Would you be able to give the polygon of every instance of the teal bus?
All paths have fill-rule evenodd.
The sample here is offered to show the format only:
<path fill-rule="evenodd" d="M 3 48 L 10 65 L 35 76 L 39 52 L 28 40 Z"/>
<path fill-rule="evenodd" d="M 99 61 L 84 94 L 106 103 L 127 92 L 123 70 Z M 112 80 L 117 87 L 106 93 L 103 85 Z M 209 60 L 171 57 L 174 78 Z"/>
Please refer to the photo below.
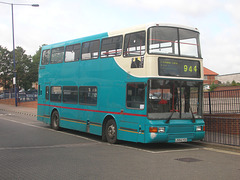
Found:
<path fill-rule="evenodd" d="M 44 46 L 42 48 L 39 70 L 38 101 L 38 120 L 48 124 L 55 130 L 62 128 L 70 129 L 102 136 L 102 140 L 111 143 L 115 143 L 119 140 L 144 143 L 179 142 L 189 142 L 203 139 L 205 134 L 205 126 L 203 118 L 203 63 L 200 49 L 199 32 L 196 28 L 167 24 L 160 24 L 154 23 L 108 33 L 104 33 Z"/>

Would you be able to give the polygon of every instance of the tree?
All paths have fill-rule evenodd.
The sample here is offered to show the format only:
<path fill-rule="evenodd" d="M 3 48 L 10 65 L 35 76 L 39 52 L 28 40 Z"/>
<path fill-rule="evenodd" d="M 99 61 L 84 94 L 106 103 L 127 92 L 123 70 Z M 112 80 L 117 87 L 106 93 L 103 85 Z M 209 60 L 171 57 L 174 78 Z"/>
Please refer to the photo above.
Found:
<path fill-rule="evenodd" d="M 40 46 L 38 50 L 37 49 L 36 53 L 32 58 L 33 62 L 32 60 L 32 65 L 30 70 L 31 78 L 32 82 L 37 82 L 38 80 L 38 68 L 40 60 L 42 46 Z"/>
<path fill-rule="evenodd" d="M 235 80 L 233 80 L 231 84 L 233 86 L 237 86 L 237 84 Z"/>
<path fill-rule="evenodd" d="M 32 61 L 32 59 L 30 55 L 25 54 L 25 50 L 23 48 L 19 47 L 17 47 L 15 51 L 16 70 L 17 74 L 17 87 L 22 88 L 26 90 L 32 87 L 32 83 L 30 73 L 29 74 L 32 64 L 31 59 Z"/>
<path fill-rule="evenodd" d="M 17 83 L 16 81 L 18 90 L 23 88 L 23 89 L 27 90 L 31 88 L 33 82 L 37 82 L 38 78 L 38 67 L 40 59 L 41 51 L 41 47 L 39 47 L 39 49 L 33 57 L 30 57 L 32 56 L 26 54 L 24 49 L 21 47 L 17 47 L 15 50 L 15 56 Z M 13 87 L 13 81 L 12 83 L 14 66 L 13 63 L 13 52 L 8 51 L 7 49 L 0 46 L 0 86 L 4 87 L 4 89 L 9 89 Z"/>
<path fill-rule="evenodd" d="M 218 87 L 218 85 L 213 83 L 212 83 L 210 87 L 210 91 L 214 91 L 214 89 Z"/>
<path fill-rule="evenodd" d="M 12 57 L 10 51 L 7 50 L 7 48 L 2 48 L 4 47 L 0 46 L 0 87 L 1 85 L 4 89 L 8 89 L 12 86 L 13 70 L 13 62 Z"/>

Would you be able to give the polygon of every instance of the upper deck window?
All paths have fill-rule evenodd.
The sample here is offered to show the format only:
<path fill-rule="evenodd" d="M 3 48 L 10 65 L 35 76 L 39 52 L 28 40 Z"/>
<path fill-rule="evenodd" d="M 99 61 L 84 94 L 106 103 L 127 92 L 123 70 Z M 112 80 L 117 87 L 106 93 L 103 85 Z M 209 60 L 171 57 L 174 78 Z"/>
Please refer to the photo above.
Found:
<path fill-rule="evenodd" d="M 41 65 L 45 65 L 49 64 L 50 56 L 50 49 L 46 49 L 48 50 L 44 50 L 42 53 L 42 56 Z"/>
<path fill-rule="evenodd" d="M 97 59 L 99 56 L 99 51 L 100 41 L 98 40 L 93 40 L 95 41 L 91 41 L 83 43 L 82 48 L 82 60 Z"/>
<path fill-rule="evenodd" d="M 80 58 L 80 49 L 81 45 L 79 44 L 73 44 L 75 45 L 70 45 L 66 47 L 65 62 L 67 62 L 78 61 Z"/>
<path fill-rule="evenodd" d="M 101 53 L 101 58 L 109 57 L 120 56 L 121 56 L 122 51 L 122 47 L 123 37 L 121 36 L 118 36 L 114 37 L 106 38 L 102 40 Z"/>
<path fill-rule="evenodd" d="M 183 56 L 187 56 L 200 57 L 200 53 L 199 38 L 199 33 L 196 33 L 196 32 L 183 29 L 179 29 L 179 35 L 180 55 Z"/>
<path fill-rule="evenodd" d="M 51 64 L 62 63 L 63 62 L 64 52 L 64 47 L 60 47 L 52 49 L 51 60 Z"/>
<path fill-rule="evenodd" d="M 124 55 L 125 57 L 134 56 L 140 56 L 145 54 L 145 31 L 140 31 L 142 32 L 138 32 L 127 34 L 126 33 L 124 44 Z"/>
<path fill-rule="evenodd" d="M 183 56 L 199 58 L 201 57 L 200 51 L 199 38 L 199 34 L 198 32 L 185 29 L 176 28 L 172 27 L 153 27 L 149 29 L 148 34 L 148 39 L 149 45 L 148 50 L 149 54 L 163 54 L 172 55 Z"/>

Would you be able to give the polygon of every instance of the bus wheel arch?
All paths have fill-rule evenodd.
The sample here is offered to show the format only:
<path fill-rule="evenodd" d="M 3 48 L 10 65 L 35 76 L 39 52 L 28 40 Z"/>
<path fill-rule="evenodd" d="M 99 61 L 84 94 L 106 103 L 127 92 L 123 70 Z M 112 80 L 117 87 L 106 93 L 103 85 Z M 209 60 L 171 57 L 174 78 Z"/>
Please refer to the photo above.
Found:
<path fill-rule="evenodd" d="M 109 115 L 107 115 L 104 120 L 102 128 L 102 140 L 106 142 L 106 141 L 112 144 L 118 143 L 117 142 L 117 127 L 116 122 L 113 116 Z"/>
<path fill-rule="evenodd" d="M 57 109 L 53 109 L 51 115 L 51 128 L 55 130 L 60 130 L 60 125 L 59 127 L 60 123 L 60 118 L 59 113 Z"/>

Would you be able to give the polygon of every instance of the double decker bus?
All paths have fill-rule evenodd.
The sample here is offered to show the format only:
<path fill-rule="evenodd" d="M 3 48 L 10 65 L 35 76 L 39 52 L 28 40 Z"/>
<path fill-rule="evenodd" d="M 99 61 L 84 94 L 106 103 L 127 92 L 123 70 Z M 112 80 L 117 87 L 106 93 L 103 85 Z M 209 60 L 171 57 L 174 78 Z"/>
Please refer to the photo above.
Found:
<path fill-rule="evenodd" d="M 205 126 L 202 114 L 203 90 L 203 67 L 199 39 L 199 33 L 197 29 L 178 25 L 160 24 L 149 24 L 110 33 L 104 33 L 59 43 L 48 45 L 42 47 L 41 58 L 39 69 L 38 106 L 38 120 L 49 124 L 53 129 L 66 128 L 102 136 L 102 140 L 111 143 L 115 143 L 120 140 L 144 143 L 177 142 L 189 142 L 203 139 L 205 134 Z"/>

